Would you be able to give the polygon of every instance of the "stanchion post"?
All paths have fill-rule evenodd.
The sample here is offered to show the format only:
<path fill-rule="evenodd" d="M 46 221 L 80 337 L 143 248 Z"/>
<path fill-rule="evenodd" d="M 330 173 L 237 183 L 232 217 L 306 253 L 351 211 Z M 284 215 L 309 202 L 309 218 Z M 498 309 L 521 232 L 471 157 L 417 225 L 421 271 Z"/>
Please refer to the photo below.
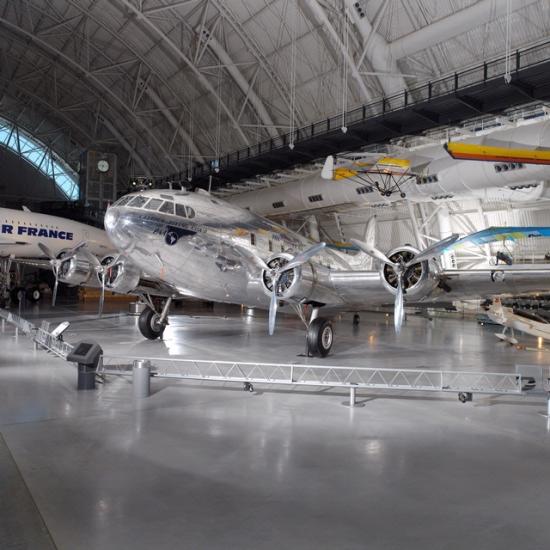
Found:
<path fill-rule="evenodd" d="M 146 360 L 134 360 L 133 365 L 133 394 L 135 399 L 142 399 L 148 397 L 150 394 L 150 389 L 151 367 L 150 361 Z"/>
<path fill-rule="evenodd" d="M 354 407 L 356 404 L 356 388 L 352 386 L 350 389 L 349 405 L 350 407 Z"/>

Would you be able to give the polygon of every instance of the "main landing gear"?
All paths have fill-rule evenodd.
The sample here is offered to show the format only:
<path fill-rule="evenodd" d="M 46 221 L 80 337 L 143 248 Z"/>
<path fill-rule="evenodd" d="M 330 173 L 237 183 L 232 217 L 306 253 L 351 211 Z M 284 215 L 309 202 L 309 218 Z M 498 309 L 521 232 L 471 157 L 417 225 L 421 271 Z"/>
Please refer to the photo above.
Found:
<path fill-rule="evenodd" d="M 334 336 L 332 322 L 328 319 L 320 317 L 316 317 L 308 326 L 306 339 L 308 355 L 316 357 L 326 357 L 329 353 L 332 347 Z"/>
<path fill-rule="evenodd" d="M 148 296 L 146 300 L 148 307 L 143 310 L 139 317 L 138 326 L 141 333 L 146 339 L 154 340 L 158 338 L 162 339 L 163 334 L 165 329 L 168 324 L 168 314 L 172 299 L 171 297 L 166 300 L 161 313 L 158 314 L 151 299 Z"/>
<path fill-rule="evenodd" d="M 334 333 L 332 321 L 326 318 L 318 317 L 319 308 L 314 306 L 308 323 L 303 309 L 298 308 L 298 313 L 302 320 L 306 325 L 306 351 L 305 356 L 310 357 L 326 357 L 329 353 L 332 347 L 334 339 Z"/>

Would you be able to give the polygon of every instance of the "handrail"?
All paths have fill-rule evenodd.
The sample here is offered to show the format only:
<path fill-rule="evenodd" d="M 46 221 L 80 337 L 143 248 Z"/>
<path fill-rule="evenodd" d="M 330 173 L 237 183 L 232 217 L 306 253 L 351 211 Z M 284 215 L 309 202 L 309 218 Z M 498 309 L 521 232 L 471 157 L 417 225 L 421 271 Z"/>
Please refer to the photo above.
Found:
<path fill-rule="evenodd" d="M 458 93 L 472 87 L 505 75 L 506 58 L 502 56 L 458 72 L 454 72 L 439 78 L 386 97 L 381 97 L 346 112 L 343 118 L 341 113 L 309 124 L 282 135 L 259 142 L 255 145 L 237 150 L 220 156 L 209 164 L 202 164 L 194 167 L 191 174 L 192 178 L 203 177 L 216 174 L 226 168 L 269 152 L 281 149 L 292 143 L 298 144 L 312 138 L 340 131 L 343 125 L 350 127 L 371 118 L 385 115 L 391 112 L 436 99 L 451 93 Z M 547 61 L 550 57 L 550 40 L 516 51 L 514 57 L 514 73 Z M 182 180 L 182 173 L 161 178 Z"/>

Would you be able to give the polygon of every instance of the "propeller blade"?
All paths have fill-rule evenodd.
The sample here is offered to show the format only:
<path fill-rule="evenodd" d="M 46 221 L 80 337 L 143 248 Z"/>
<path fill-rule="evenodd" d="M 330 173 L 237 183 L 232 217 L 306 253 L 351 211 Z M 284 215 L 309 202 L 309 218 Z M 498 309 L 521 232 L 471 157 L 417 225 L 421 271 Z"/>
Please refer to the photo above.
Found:
<path fill-rule="evenodd" d="M 57 274 L 57 269 L 55 273 L 55 277 L 54 288 L 52 294 L 52 307 L 55 307 L 58 287 L 59 282 Z"/>
<path fill-rule="evenodd" d="M 273 277 L 273 286 L 270 303 L 269 314 L 269 323 L 268 328 L 270 337 L 274 332 L 278 305 L 277 294 L 277 289 L 279 281 L 279 277 Z"/>
<path fill-rule="evenodd" d="M 245 248 L 240 246 L 236 246 L 235 248 L 240 255 L 243 256 L 246 261 L 250 262 L 253 266 L 259 270 L 264 270 L 268 272 L 272 269 L 268 266 L 264 260 L 253 252 Z"/>
<path fill-rule="evenodd" d="M 403 286 L 403 276 L 399 274 L 398 279 L 397 293 L 396 295 L 394 309 L 394 322 L 395 332 L 399 335 L 402 326 L 404 315 L 404 309 Z"/>
<path fill-rule="evenodd" d="M 326 244 L 325 242 L 321 242 L 315 244 L 307 249 L 301 252 L 296 255 L 286 264 L 280 268 L 280 272 L 284 272 L 299 266 L 306 262 L 325 248 Z"/>
<path fill-rule="evenodd" d="M 55 260 L 56 259 L 53 253 L 49 248 L 48 246 L 42 243 L 38 243 L 38 246 L 41 251 L 51 260 Z"/>
<path fill-rule="evenodd" d="M 85 241 L 82 241 L 79 243 L 74 247 L 63 255 L 61 259 L 64 261 L 70 259 L 75 256 L 78 252 L 80 250 L 87 244 Z"/>
<path fill-rule="evenodd" d="M 459 238 L 459 234 L 453 234 L 448 237 L 434 244 L 421 252 L 411 260 L 405 264 L 405 268 L 410 267 L 410 266 L 440 255 L 444 252 L 444 250 L 456 242 Z"/>
<path fill-rule="evenodd" d="M 393 262 L 384 254 L 379 250 L 372 246 L 371 246 L 364 242 L 360 241 L 356 239 L 351 239 L 352 243 L 365 253 L 378 260 L 392 267 L 396 268 L 398 266 Z"/>
<path fill-rule="evenodd" d="M 326 159 L 322 169 L 321 174 L 322 179 L 328 180 L 332 180 L 333 179 L 334 171 L 334 158 L 332 155 L 328 155 Z"/>
<path fill-rule="evenodd" d="M 101 290 L 99 303 L 98 318 L 101 318 L 103 310 L 104 305 L 105 287 L 105 280 L 106 276 L 105 269 L 101 272 Z"/>

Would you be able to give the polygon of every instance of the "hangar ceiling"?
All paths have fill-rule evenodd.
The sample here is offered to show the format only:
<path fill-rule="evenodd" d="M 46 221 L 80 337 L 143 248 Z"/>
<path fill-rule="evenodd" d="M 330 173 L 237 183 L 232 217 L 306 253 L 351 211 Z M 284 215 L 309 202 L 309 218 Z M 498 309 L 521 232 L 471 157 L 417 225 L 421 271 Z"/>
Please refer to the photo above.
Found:
<path fill-rule="evenodd" d="M 547 38 L 550 30 L 550 6 L 547 0 L 357 0 L 48 0 L 3 1 L 0 13 L 0 115 L 20 123 L 28 132 L 38 132 L 46 126 L 64 137 L 52 141 L 52 148 L 75 167 L 77 151 L 93 146 L 116 146 L 129 152 L 129 172 L 136 175 L 162 176 L 217 157 L 222 153 L 288 132 L 291 127 L 306 124 L 373 99 L 434 78 Z"/>

